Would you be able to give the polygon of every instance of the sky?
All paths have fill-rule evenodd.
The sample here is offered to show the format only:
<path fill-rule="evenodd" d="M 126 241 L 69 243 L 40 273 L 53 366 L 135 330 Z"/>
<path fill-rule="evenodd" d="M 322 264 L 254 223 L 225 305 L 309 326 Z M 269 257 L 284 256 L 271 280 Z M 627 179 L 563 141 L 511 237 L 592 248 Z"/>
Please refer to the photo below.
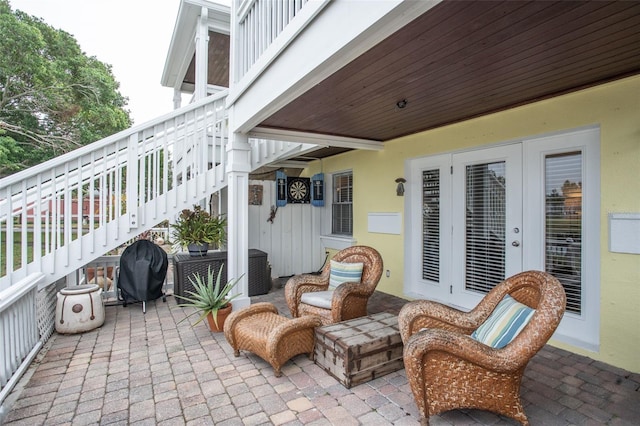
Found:
<path fill-rule="evenodd" d="M 129 99 L 128 107 L 135 124 L 141 124 L 173 110 L 173 88 L 162 87 L 160 82 L 179 7 L 180 0 L 9 0 L 12 10 L 20 10 L 37 17 L 56 29 L 61 29 L 73 35 L 84 53 L 112 66 L 112 73 L 120 84 L 119 92 Z M 183 106 L 191 98 L 183 94 Z"/>

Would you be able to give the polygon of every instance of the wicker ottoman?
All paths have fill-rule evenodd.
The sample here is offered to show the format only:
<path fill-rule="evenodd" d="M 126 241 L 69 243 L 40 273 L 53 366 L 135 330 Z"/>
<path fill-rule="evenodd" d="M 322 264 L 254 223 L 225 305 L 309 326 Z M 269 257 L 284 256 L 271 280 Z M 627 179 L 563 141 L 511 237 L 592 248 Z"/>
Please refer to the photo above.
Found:
<path fill-rule="evenodd" d="M 246 350 L 259 356 L 272 365 L 276 377 L 281 377 L 281 366 L 293 357 L 300 354 L 307 353 L 312 360 L 314 351 L 315 328 L 321 325 L 321 321 L 319 317 L 309 316 L 292 319 L 279 315 L 276 307 L 270 303 L 262 302 L 231 313 L 224 323 L 224 333 L 227 340 L 233 349 L 236 357 L 240 355 L 240 350 Z"/>

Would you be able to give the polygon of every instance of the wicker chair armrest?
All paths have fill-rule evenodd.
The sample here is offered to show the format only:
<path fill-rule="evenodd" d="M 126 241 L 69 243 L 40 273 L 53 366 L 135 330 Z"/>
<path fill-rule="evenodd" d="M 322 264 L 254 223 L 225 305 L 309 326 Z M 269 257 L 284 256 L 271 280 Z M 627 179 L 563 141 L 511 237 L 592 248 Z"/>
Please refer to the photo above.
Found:
<path fill-rule="evenodd" d="M 344 299 L 349 296 L 355 296 L 366 297 L 368 298 L 371 294 L 370 290 L 369 290 L 359 282 L 345 282 L 336 287 L 333 294 L 332 301 L 332 305 L 338 300 Z"/>
<path fill-rule="evenodd" d="M 233 311 L 226 319 L 224 325 L 224 331 L 225 337 L 235 349 L 235 339 L 234 332 L 236 328 L 236 324 L 244 318 L 263 312 L 271 312 L 278 315 L 278 310 L 273 304 L 265 302 L 259 302 L 237 311 Z"/>
<path fill-rule="evenodd" d="M 304 287 L 317 288 L 319 289 L 314 291 L 323 291 L 327 289 L 329 285 L 329 281 L 321 275 L 302 274 L 292 277 L 288 280 L 287 284 L 291 283 L 291 287 Z"/>
<path fill-rule="evenodd" d="M 331 312 L 332 322 L 338 322 L 364 315 L 366 315 L 366 309 L 369 297 L 371 296 L 371 291 L 361 283 L 357 282 L 346 282 L 339 285 L 333 292 L 331 304 Z"/>
<path fill-rule="evenodd" d="M 513 351 L 509 350 L 509 346 L 502 349 L 496 349 L 475 340 L 468 335 L 440 329 L 428 329 L 412 335 L 405 344 L 404 353 L 405 362 L 409 361 L 413 365 L 422 364 L 424 358 L 430 352 L 445 353 L 450 356 L 481 367 L 488 370 L 500 373 L 512 373 L 527 363 L 530 358 L 513 356 Z"/>
<path fill-rule="evenodd" d="M 294 318 L 298 316 L 298 307 L 303 293 L 307 292 L 324 291 L 328 289 L 329 285 L 329 281 L 327 277 L 323 275 L 302 274 L 291 277 L 287 282 L 285 286 L 285 300 L 289 308 L 291 313 Z"/>
<path fill-rule="evenodd" d="M 415 300 L 404 305 L 399 312 L 398 321 L 403 342 L 407 342 L 410 337 L 424 328 L 442 329 L 469 335 L 481 324 L 485 317 L 476 313 L 465 312 L 434 301 L 422 300 Z"/>

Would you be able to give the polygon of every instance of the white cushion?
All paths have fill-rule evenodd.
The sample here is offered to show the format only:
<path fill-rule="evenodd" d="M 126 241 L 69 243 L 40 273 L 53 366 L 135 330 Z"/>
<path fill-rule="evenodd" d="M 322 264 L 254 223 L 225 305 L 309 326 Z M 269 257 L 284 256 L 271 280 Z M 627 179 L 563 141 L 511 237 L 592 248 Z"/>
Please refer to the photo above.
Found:
<path fill-rule="evenodd" d="M 301 302 L 315 307 L 327 309 L 331 309 L 331 305 L 333 293 L 333 290 L 327 290 L 329 291 L 311 292 L 305 292 L 301 297 Z"/>

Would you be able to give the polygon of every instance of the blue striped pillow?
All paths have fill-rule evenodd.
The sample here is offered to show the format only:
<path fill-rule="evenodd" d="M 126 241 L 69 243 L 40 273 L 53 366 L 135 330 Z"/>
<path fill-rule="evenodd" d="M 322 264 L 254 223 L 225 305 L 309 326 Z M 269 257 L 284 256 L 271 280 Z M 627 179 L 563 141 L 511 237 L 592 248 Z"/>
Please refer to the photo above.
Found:
<path fill-rule="evenodd" d="M 497 348 L 502 348 L 514 339 L 527 324 L 536 311 L 525 305 L 518 302 L 509 295 L 506 295 L 487 319 L 480 327 L 472 333 L 471 337 L 487 345 Z"/>
<path fill-rule="evenodd" d="M 335 288 L 345 282 L 360 282 L 363 269 L 363 263 L 344 263 L 332 260 L 331 259 L 329 288 Z"/>

